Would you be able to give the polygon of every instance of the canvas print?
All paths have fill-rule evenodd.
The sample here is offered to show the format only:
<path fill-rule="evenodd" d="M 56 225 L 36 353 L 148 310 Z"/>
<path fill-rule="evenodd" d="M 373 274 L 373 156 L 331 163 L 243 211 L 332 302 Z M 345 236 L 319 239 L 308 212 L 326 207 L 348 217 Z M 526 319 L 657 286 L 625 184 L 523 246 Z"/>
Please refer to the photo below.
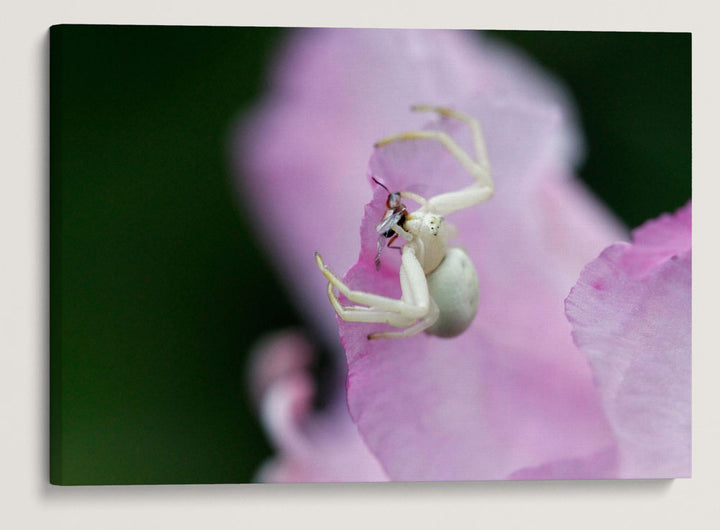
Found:
<path fill-rule="evenodd" d="M 372 29 L 64 26 L 50 30 L 51 459 L 50 481 L 58 485 L 274 482 L 345 482 L 683 478 L 691 476 L 691 35 L 678 33 L 605 33 Z"/>

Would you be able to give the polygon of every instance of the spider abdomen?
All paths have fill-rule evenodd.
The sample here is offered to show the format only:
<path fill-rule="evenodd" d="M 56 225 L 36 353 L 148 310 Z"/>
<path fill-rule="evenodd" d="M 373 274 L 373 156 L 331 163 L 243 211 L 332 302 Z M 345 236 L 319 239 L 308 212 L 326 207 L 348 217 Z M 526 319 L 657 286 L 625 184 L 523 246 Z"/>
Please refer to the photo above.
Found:
<path fill-rule="evenodd" d="M 426 277 L 430 295 L 438 307 L 439 311 L 439 316 L 437 321 L 424 332 L 429 334 L 446 338 L 454 337 L 465 331 L 472 322 L 477 311 L 479 298 L 479 283 L 475 266 L 465 251 L 458 247 L 451 247 L 438 267 Z"/>

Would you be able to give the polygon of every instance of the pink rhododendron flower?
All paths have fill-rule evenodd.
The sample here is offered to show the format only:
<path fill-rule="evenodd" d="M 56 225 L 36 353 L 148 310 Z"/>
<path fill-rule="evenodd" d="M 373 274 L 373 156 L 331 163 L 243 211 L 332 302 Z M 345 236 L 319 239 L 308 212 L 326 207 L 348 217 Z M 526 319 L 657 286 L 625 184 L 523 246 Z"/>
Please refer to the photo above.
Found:
<path fill-rule="evenodd" d="M 268 251 L 309 324 L 347 360 L 347 395 L 342 388 L 327 411 L 316 413 L 310 405 L 314 389 L 303 360 L 307 345 L 293 333 L 258 348 L 257 388 L 262 417 L 279 454 L 262 472 L 260 479 L 284 481 L 390 480 L 453 480 L 614 477 L 626 464 L 613 414 L 606 414 L 587 359 L 574 343 L 562 303 L 585 265 L 609 244 L 623 237 L 623 231 L 571 175 L 580 153 L 572 111 L 561 89 L 519 55 L 463 32 L 387 30 L 305 30 L 290 38 L 267 98 L 242 125 L 237 153 L 244 187 Z M 383 325 L 338 322 L 343 346 L 338 345 L 336 319 L 327 298 L 326 280 L 317 269 L 312 253 L 321 251 L 328 265 L 339 274 L 350 269 L 344 280 L 354 288 L 399 298 L 398 252 L 385 249 L 380 270 L 376 270 L 377 233 L 374 228 L 384 214 L 387 192 L 369 181 L 372 174 L 393 191 L 407 189 L 427 197 L 471 184 L 471 177 L 442 148 L 422 141 L 396 142 L 372 151 L 372 143 L 388 135 L 422 127 L 442 128 L 468 148 L 469 134 L 462 124 L 410 114 L 410 105 L 418 103 L 450 105 L 481 120 L 496 187 L 493 199 L 447 217 L 459 230 L 456 243 L 465 248 L 478 269 L 481 302 L 473 325 L 456 339 L 441 339 L 423 334 L 400 340 L 367 340 L 367 332 L 382 330 Z"/>
<path fill-rule="evenodd" d="M 564 125 L 556 109 L 519 98 L 487 95 L 454 106 L 481 120 L 496 184 L 496 195 L 488 202 L 446 217 L 459 231 L 457 243 L 464 247 L 477 267 L 480 283 L 480 304 L 473 326 L 452 341 L 421 334 L 401 341 L 366 339 L 369 332 L 383 330 L 383 325 L 340 322 L 340 333 L 348 358 L 348 407 L 367 443 L 393 480 L 454 480 L 532 478 L 535 469 L 544 465 L 542 478 L 580 478 L 612 476 L 614 441 L 605 419 L 586 359 L 574 346 L 562 304 L 583 263 L 594 257 L 613 235 L 604 219 L 583 211 L 586 224 L 572 226 L 579 206 L 570 192 L 561 203 L 546 200 L 565 185 L 569 169 L 561 148 Z M 370 172 L 392 189 L 407 189 L 420 182 L 427 196 L 460 188 L 472 178 L 441 146 L 417 140 L 379 147 L 370 163 Z M 382 189 L 367 209 L 361 233 L 363 252 L 345 279 L 351 287 L 399 299 L 398 265 L 386 256 L 381 272 L 374 269 L 377 236 L 374 229 L 385 208 Z M 430 127 L 443 128 L 469 148 L 467 126 L 446 120 Z"/>
<path fill-rule="evenodd" d="M 620 465 L 618 477 L 651 478 L 690 477 L 691 467 L 691 208 L 689 204 L 672 216 L 666 215 L 648 223 L 633 232 L 633 244 L 621 243 L 611 246 L 585 268 L 567 300 L 567 315 L 573 325 L 573 335 L 577 344 L 590 360 L 602 396 L 604 408 L 618 443 Z"/>
<path fill-rule="evenodd" d="M 312 357 L 312 347 L 300 330 L 283 330 L 263 339 L 255 348 L 251 357 L 250 382 L 254 397 L 260 402 L 260 414 L 269 437 L 278 449 L 279 456 L 265 464 L 256 476 L 258 480 L 268 482 L 381 481 L 387 478 L 375 459 L 366 449 L 348 415 L 344 400 L 337 400 L 325 414 L 311 414 L 312 404 L 316 389 L 308 370 Z"/>
<path fill-rule="evenodd" d="M 450 104 L 470 94 L 497 94 L 509 100 L 517 96 L 530 104 L 555 106 L 555 119 L 566 124 L 556 129 L 557 155 L 565 164 L 579 157 L 579 137 L 575 130 L 573 114 L 559 86 L 518 55 L 472 33 L 463 31 L 310 29 L 292 33 L 275 65 L 269 91 L 252 113 L 243 118 L 234 155 L 243 176 L 239 182 L 249 200 L 247 207 L 258 221 L 259 240 L 264 243 L 287 288 L 299 306 L 314 309 L 305 313 L 313 328 L 322 331 L 325 340 L 336 340 L 337 334 L 333 310 L 327 302 L 324 277 L 318 274 L 312 255 L 318 249 L 338 273 L 346 271 L 356 261 L 360 245 L 359 228 L 364 208 L 372 193 L 365 174 L 375 141 L 405 129 L 419 128 L 428 118 L 409 113 L 410 106 L 419 103 Z M 555 201 L 563 191 L 548 191 L 547 202 Z"/>

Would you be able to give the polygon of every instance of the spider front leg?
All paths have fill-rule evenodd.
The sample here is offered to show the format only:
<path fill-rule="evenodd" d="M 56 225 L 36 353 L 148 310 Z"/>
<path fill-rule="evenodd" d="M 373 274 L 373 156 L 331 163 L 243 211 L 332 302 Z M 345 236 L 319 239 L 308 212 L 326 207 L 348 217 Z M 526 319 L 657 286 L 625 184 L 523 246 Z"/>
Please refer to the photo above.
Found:
<path fill-rule="evenodd" d="M 436 130 L 422 130 L 403 133 L 386 138 L 376 143 L 374 147 L 379 147 L 395 141 L 418 139 L 426 139 L 441 143 L 447 150 L 475 179 L 475 183 L 458 191 L 443 193 L 428 200 L 421 206 L 420 210 L 444 215 L 476 205 L 492 197 L 494 190 L 494 184 L 492 179 L 484 140 L 479 122 L 470 116 L 449 108 L 423 105 L 413 106 L 411 110 L 423 112 L 432 111 L 444 116 L 460 120 L 467 124 L 471 130 L 476 159 L 473 159 L 447 132 Z"/>
<path fill-rule="evenodd" d="M 353 290 L 328 269 L 319 253 L 315 254 L 316 263 L 321 271 L 328 280 L 328 297 L 338 315 L 345 321 L 375 323 L 385 323 L 395 327 L 407 328 L 399 332 L 372 333 L 367 338 L 389 338 L 410 336 L 431 326 L 438 318 L 437 308 L 430 298 L 426 277 L 413 249 L 404 247 L 400 272 L 400 279 L 402 294 L 399 300 L 363 291 Z M 357 305 L 344 305 L 340 303 L 334 290 L 335 289 Z"/>

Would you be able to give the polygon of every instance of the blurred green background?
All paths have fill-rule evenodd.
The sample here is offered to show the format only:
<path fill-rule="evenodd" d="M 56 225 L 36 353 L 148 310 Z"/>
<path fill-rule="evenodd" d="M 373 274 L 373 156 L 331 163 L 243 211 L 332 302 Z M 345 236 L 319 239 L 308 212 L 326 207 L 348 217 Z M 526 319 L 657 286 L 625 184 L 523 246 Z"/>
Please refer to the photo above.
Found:
<path fill-rule="evenodd" d="M 56 26 L 50 30 L 50 248 L 51 482 L 61 484 L 212 483 L 246 482 L 271 451 L 248 401 L 243 377 L 248 348 L 263 332 L 300 323 L 254 239 L 252 226 L 238 206 L 238 196 L 228 164 L 228 135 L 238 115 L 261 94 L 274 50 L 287 30 L 270 28 L 151 27 L 133 26 Z M 684 204 L 691 194 L 691 37 L 687 34 L 532 32 L 491 32 L 521 47 L 565 81 L 577 99 L 589 150 L 581 176 L 630 227 Z"/>

